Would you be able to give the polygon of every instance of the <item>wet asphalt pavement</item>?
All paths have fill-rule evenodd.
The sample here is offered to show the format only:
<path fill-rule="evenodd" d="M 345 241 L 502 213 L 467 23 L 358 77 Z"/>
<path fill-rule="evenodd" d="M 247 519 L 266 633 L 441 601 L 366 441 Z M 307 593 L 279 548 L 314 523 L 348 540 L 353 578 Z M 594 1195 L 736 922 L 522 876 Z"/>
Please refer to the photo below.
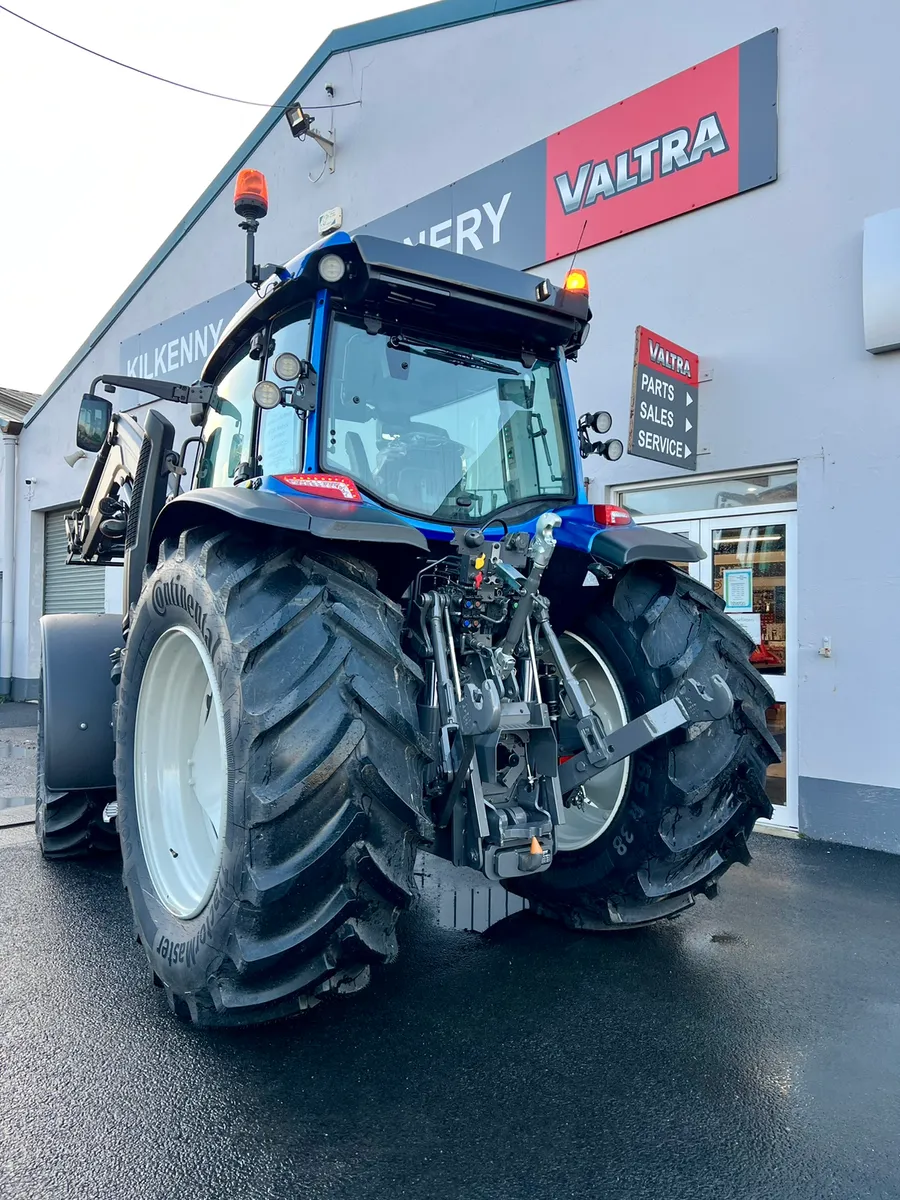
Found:
<path fill-rule="evenodd" d="M 419 903 L 403 921 L 401 961 L 376 975 L 371 988 L 289 1022 L 244 1032 L 196 1032 L 170 1018 L 161 993 L 150 987 L 115 865 L 42 864 L 29 826 L 0 827 L 0 1195 L 4 1200 L 288 1198 L 516 1200 L 535 1197 L 808 1200 L 900 1197 L 900 857 L 756 835 L 753 867 L 732 869 L 717 900 L 655 930 L 602 937 L 571 933 L 520 911 L 481 934 L 444 926 L 478 923 L 487 910 L 484 893 L 434 859 L 424 862 Z M 7 822 L 25 819 L 21 808 L 1 814 Z M 493 896 L 492 918 L 504 910 Z"/>

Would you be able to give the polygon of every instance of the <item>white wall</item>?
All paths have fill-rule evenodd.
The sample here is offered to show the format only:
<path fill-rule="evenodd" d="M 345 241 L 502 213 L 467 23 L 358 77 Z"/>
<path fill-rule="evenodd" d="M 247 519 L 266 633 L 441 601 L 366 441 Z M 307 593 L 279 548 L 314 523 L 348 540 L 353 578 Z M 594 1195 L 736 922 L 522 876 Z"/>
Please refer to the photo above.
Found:
<path fill-rule="evenodd" d="M 865 216 L 900 204 L 900 155 L 896 154 L 896 63 L 900 8 L 886 0 L 860 0 L 851 10 L 840 0 L 690 0 L 675 14 L 666 0 L 627 5 L 575 0 L 567 4 L 517 13 L 366 49 L 331 60 L 303 96 L 309 104 L 324 102 L 324 83 L 334 83 L 336 103 L 363 97 L 363 105 L 336 110 L 337 170 L 312 184 L 323 157 L 313 143 L 295 143 L 282 121 L 248 162 L 268 175 L 272 209 L 259 234 L 259 258 L 283 261 L 316 237 L 316 215 L 340 203 L 348 229 L 360 225 L 777 24 L 779 32 L 779 178 L 777 183 L 582 253 L 591 279 L 595 326 L 573 374 L 578 405 L 612 410 L 620 436 L 626 429 L 635 325 L 641 323 L 695 350 L 715 371 L 700 396 L 700 471 L 799 461 L 800 774 L 894 787 L 900 782 L 900 742 L 895 733 L 896 638 L 892 616 L 900 601 L 900 579 L 892 549 L 900 407 L 900 356 L 871 357 L 863 349 L 860 288 L 861 232 Z M 60 460 L 72 447 L 77 399 L 95 374 L 119 369 L 119 341 L 240 281 L 244 250 L 227 189 L 146 285 L 103 341 L 22 437 L 20 476 L 38 478 L 32 505 L 20 501 L 18 541 L 23 562 L 32 533 L 30 509 L 75 500 L 86 464 L 71 471 Z M 650 462 L 628 458 L 606 470 L 609 485 L 668 474 Z M 36 641 L 18 625 L 14 674 L 29 678 L 37 674 Z M 17 571 L 17 617 L 38 612 L 33 571 Z M 831 637 L 835 656 L 825 661 L 815 653 L 823 636 Z"/>

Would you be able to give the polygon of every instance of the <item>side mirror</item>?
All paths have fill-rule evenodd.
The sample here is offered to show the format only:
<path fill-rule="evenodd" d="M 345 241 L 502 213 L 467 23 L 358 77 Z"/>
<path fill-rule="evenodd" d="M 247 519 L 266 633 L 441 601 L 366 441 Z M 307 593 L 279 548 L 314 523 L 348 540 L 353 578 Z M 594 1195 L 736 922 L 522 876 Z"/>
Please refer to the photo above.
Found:
<path fill-rule="evenodd" d="M 228 477 L 233 480 L 242 461 L 243 437 L 241 433 L 235 432 L 232 437 L 229 450 L 228 469 Z"/>
<path fill-rule="evenodd" d="M 76 436 L 76 444 L 78 448 L 90 453 L 97 453 L 104 444 L 110 425 L 112 414 L 112 402 L 106 399 L 89 394 L 84 394 L 82 400 L 78 417 Z"/>
<path fill-rule="evenodd" d="M 533 378 L 520 377 L 515 378 L 501 377 L 497 379 L 497 386 L 500 403 L 507 402 L 512 403 L 525 410 L 532 410 L 534 402 L 535 383 Z"/>

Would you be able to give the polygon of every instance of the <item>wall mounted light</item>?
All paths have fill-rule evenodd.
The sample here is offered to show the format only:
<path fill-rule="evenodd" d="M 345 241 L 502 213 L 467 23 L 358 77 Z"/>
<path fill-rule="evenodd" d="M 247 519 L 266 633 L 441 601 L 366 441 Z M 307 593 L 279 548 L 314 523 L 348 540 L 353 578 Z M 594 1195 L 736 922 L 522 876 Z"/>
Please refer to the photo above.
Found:
<path fill-rule="evenodd" d="M 285 117 L 293 137 L 303 140 L 309 137 L 322 149 L 325 155 L 325 166 L 330 173 L 334 172 L 335 147 L 333 127 L 329 132 L 330 137 L 321 134 L 314 129 L 315 118 L 304 110 L 299 102 L 285 107 Z"/>

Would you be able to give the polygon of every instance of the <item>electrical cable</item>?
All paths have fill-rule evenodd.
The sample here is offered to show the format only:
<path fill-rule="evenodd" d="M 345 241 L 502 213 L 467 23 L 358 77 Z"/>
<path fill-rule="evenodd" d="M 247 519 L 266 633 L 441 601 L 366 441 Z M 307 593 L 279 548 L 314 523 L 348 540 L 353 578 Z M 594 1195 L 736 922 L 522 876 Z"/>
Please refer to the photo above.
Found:
<path fill-rule="evenodd" d="M 69 45 L 112 64 L 146 77 L 181 89 L 212 98 L 244 105 L 269 109 L 279 107 L 268 103 L 247 100 L 209 91 L 161 76 L 134 66 L 99 52 L 41 25 L 0 3 L 0 10 L 32 27 Z M 303 107 L 307 111 L 348 107 L 361 104 L 361 100 L 333 104 Z M 290 106 L 281 106 L 281 111 L 285 111 Z"/>

